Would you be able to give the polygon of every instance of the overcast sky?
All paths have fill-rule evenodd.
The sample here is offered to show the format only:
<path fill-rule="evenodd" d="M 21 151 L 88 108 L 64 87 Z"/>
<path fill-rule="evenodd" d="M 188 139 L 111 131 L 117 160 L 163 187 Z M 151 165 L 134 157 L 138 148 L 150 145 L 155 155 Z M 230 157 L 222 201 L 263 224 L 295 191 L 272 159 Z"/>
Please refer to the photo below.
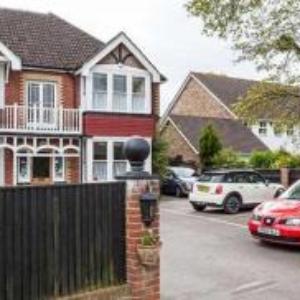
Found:
<path fill-rule="evenodd" d="M 257 74 L 254 67 L 249 63 L 237 64 L 232 63 L 237 54 L 232 52 L 228 43 L 215 39 L 203 37 L 200 30 L 200 20 L 188 16 L 183 6 L 186 0 L 68 0 L 1 0 L 0 5 L 4 7 L 18 8 L 43 12 L 53 12 L 92 34 L 105 42 L 121 31 L 125 31 L 144 52 L 148 57 L 169 80 L 162 88 L 162 108 L 163 110 L 176 92 L 186 76 L 191 70 L 195 71 L 221 73 L 237 77 L 258 79 L 262 77 Z"/>

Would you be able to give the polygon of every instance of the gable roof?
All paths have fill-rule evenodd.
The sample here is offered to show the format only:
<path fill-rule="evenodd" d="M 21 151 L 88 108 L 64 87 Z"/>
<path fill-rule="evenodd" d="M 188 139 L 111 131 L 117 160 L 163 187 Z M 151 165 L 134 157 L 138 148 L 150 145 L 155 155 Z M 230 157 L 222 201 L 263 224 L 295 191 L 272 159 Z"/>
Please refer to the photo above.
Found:
<path fill-rule="evenodd" d="M 51 13 L 46 14 L 17 10 L 0 8 L 0 41 L 4 44 L 16 55 L 20 57 L 24 66 L 31 67 L 36 67 L 54 69 L 75 70 L 80 67 L 83 63 L 89 59 L 105 47 L 105 44 L 87 33 L 65 21 L 59 17 Z"/>
<path fill-rule="evenodd" d="M 98 63 L 98 62 L 115 49 L 118 45 L 123 44 L 135 57 L 152 75 L 154 82 L 159 82 L 167 80 L 165 76 L 160 73 L 157 69 L 144 54 L 137 46 L 124 32 L 120 32 L 106 44 L 105 48 L 87 61 L 84 64 L 81 69 L 79 69 L 77 73 L 81 73 L 87 75 L 91 67 Z"/>
<path fill-rule="evenodd" d="M 255 150 L 263 151 L 268 150 L 267 146 L 260 141 L 251 131 L 251 130 L 244 126 L 240 121 L 232 119 L 208 118 L 200 117 L 177 115 L 171 115 L 169 118 L 174 122 L 177 127 L 187 139 L 195 149 L 198 149 L 199 137 L 201 129 L 208 125 L 208 124 L 212 124 L 217 132 L 222 143 L 224 148 L 230 148 L 235 151 L 241 153 L 246 154 L 250 153 Z"/>
<path fill-rule="evenodd" d="M 239 98 L 245 96 L 248 90 L 253 86 L 259 83 L 259 81 L 244 79 L 229 77 L 224 75 L 220 75 L 208 73 L 204 73 L 192 72 L 193 75 L 199 80 L 219 99 L 229 108 L 231 108 L 233 104 L 237 102 Z"/>

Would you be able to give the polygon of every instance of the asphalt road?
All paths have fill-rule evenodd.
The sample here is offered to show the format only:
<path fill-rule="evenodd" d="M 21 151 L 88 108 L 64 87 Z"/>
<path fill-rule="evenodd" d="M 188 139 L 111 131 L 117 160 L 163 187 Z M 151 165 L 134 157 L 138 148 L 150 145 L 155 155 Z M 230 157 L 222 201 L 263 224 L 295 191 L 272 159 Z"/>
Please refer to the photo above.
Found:
<path fill-rule="evenodd" d="M 299 288 L 300 282 L 300 249 L 272 245 L 262 244 L 251 238 L 247 230 L 246 224 L 251 211 L 245 211 L 233 216 L 223 214 L 220 210 L 211 209 L 205 212 L 195 212 L 190 206 L 187 199 L 179 199 L 168 197 L 164 197 L 161 202 L 161 233 L 163 244 L 162 249 L 161 282 L 161 290 L 162 300 L 226 300 L 230 299 L 239 300 L 300 300 L 300 294 Z"/>

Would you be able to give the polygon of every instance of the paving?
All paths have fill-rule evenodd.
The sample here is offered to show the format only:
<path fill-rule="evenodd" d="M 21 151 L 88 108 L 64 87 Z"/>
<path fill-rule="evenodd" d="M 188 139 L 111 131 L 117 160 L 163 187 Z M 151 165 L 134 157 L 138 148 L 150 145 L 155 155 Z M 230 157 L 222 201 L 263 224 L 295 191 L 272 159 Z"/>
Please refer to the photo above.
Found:
<path fill-rule="evenodd" d="M 247 230 L 247 221 L 251 214 L 251 210 L 246 210 L 234 216 L 225 214 L 220 210 L 212 209 L 202 212 L 196 212 L 190 206 L 187 199 L 179 199 L 171 197 L 163 197 L 160 205 L 161 211 L 161 232 L 163 244 L 162 249 L 162 264 L 161 268 L 162 300 L 232 300 L 300 300 L 299 290 L 300 272 L 300 249 L 296 248 L 264 244 L 252 239 Z"/>

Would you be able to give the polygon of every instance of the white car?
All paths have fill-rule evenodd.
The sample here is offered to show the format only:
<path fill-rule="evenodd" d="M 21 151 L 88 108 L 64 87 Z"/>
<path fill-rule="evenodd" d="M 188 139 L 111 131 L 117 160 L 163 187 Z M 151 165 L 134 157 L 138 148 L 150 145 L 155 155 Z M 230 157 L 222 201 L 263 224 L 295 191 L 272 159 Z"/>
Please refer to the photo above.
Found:
<path fill-rule="evenodd" d="M 189 200 L 194 209 L 198 211 L 202 211 L 208 206 L 223 208 L 226 213 L 233 214 L 238 212 L 242 206 L 254 206 L 264 201 L 278 197 L 285 189 L 282 185 L 274 183 L 270 183 L 266 180 L 258 173 L 254 171 L 240 170 L 221 170 L 219 171 L 214 171 L 206 172 L 200 176 L 198 182 L 194 183 L 192 191 L 189 195 Z"/>

